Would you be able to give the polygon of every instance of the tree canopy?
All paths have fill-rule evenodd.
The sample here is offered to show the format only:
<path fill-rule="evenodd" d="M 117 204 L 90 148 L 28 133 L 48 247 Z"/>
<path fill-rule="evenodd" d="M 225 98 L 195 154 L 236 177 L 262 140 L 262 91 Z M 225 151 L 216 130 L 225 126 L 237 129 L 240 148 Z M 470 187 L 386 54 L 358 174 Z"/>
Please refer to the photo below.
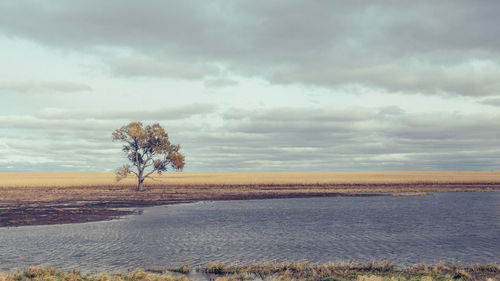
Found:
<path fill-rule="evenodd" d="M 132 122 L 112 132 L 113 141 L 123 142 L 122 151 L 126 154 L 129 161 L 133 167 L 127 164 L 117 170 L 117 180 L 121 180 L 130 174 L 134 174 L 138 180 L 138 190 L 142 192 L 144 180 L 155 173 L 161 174 L 169 169 L 178 170 L 183 170 L 185 163 L 185 158 L 179 151 L 181 146 L 170 143 L 168 135 L 163 128 L 158 123 L 151 125 L 143 126 L 142 122 Z"/>

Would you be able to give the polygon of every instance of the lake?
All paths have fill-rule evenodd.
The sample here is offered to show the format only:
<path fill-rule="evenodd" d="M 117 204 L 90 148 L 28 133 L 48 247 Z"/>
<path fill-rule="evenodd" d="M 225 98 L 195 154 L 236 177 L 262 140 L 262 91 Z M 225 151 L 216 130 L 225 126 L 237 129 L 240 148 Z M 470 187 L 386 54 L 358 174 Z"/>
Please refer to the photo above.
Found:
<path fill-rule="evenodd" d="M 49 265 L 67 269 L 78 268 L 91 272 L 126 270 L 156 266 L 174 266 L 183 264 L 202 265 L 210 261 L 249 263 L 263 261 L 281 261 L 305 259 L 316 262 L 325 262 L 339 260 L 365 262 L 375 260 L 387 260 L 403 266 L 419 262 L 434 262 L 441 261 L 469 263 L 500 262 L 500 192 L 475 192 L 471 193 L 437 193 L 431 196 L 405 197 L 378 196 L 362 197 L 336 197 L 202 202 L 144 208 L 142 215 L 131 215 L 112 221 L 46 226 L 27 226 L 11 228 L 0 228 L 0 270 L 4 271 L 31 265 Z"/>

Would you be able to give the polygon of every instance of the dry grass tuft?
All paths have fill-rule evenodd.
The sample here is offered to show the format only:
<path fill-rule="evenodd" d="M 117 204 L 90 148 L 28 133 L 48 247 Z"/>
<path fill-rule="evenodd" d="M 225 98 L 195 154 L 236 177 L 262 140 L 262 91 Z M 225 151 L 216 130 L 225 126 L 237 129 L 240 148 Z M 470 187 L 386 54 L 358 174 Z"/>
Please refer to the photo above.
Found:
<path fill-rule="evenodd" d="M 191 269 L 189 264 L 185 264 L 179 267 L 171 268 L 166 269 L 171 272 L 176 272 L 185 274 L 189 273 Z"/>
<path fill-rule="evenodd" d="M 137 270 L 126 274 L 116 274 L 112 276 L 108 276 L 107 274 L 103 274 L 92 276 L 86 275 L 82 275 L 80 271 L 58 271 L 51 267 L 46 268 L 40 267 L 30 267 L 22 271 L 10 274 L 0 273 L 0 281 L 190 281 L 186 276 L 180 276 L 176 277 L 169 275 L 164 275 L 152 273 L 147 273 L 141 270 Z"/>
<path fill-rule="evenodd" d="M 396 280 L 420 281 L 484 280 L 498 280 L 500 269 L 500 264 L 488 264 L 467 266 L 455 265 L 446 266 L 442 263 L 435 265 L 417 264 L 407 268 L 399 269 L 389 262 L 381 261 L 376 261 L 365 265 L 361 264 L 341 262 L 321 264 L 304 261 L 298 262 L 267 263 L 248 265 L 227 265 L 223 263 L 210 263 L 205 266 L 204 270 L 209 276 L 211 280 L 227 281 L 248 280 L 301 281 L 311 281 L 315 280 L 326 281 L 389 281 Z M 80 271 L 60 271 L 50 268 L 30 267 L 23 271 L 11 274 L 0 273 L 0 281 L 30 280 L 77 281 L 83 280 L 92 281 L 187 281 L 190 280 L 184 275 L 176 277 L 154 273 L 149 273 L 139 270 L 125 274 L 116 274 L 112 276 L 105 274 L 94 276 L 83 276 Z M 184 265 L 178 270 L 185 274 L 190 272 L 189 265 Z"/>
<path fill-rule="evenodd" d="M 275 263 L 268 263 L 252 265 L 228 265 L 221 263 L 210 263 L 205 267 L 205 271 L 218 277 L 222 280 L 254 280 L 255 278 L 265 280 L 286 281 L 302 280 L 345 281 L 349 280 L 368 281 L 411 280 L 422 280 L 426 281 L 439 280 L 486 280 L 489 278 L 497 278 L 500 269 L 500 265 L 494 264 L 489 264 L 466 266 L 456 265 L 446 266 L 442 263 L 431 266 L 424 264 L 417 264 L 407 268 L 399 269 L 395 267 L 392 263 L 384 261 L 376 261 L 366 264 L 361 264 L 341 262 L 322 264 L 313 263 L 306 261 L 300 261 L 298 262 L 287 262 L 279 264 Z"/>

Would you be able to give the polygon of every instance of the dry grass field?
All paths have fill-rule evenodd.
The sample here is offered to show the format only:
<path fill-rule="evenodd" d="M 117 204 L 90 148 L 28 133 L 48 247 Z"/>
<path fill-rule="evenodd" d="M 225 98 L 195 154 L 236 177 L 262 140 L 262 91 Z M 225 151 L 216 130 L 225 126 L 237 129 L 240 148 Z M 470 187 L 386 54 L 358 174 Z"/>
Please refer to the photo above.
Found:
<path fill-rule="evenodd" d="M 269 185 L 319 185 L 344 184 L 348 185 L 385 184 L 438 184 L 487 183 L 500 183 L 500 171 L 488 172 L 430 172 L 254 172 L 232 173 L 170 173 L 160 175 L 146 181 L 147 186 L 214 186 Z M 132 175 L 120 182 L 116 182 L 114 173 L 90 173 L 68 172 L 5 172 L 0 174 L 0 188 L 11 187 L 82 187 L 91 186 L 124 187 L 136 185 L 136 180 Z"/>
<path fill-rule="evenodd" d="M 165 200 L 169 201 L 190 200 L 214 200 L 293 197 L 306 196 L 332 196 L 346 194 L 373 193 L 386 192 L 393 193 L 454 191 L 500 190 L 500 172 L 271 172 L 267 173 L 168 173 L 145 181 L 146 192 L 135 192 L 136 180 L 132 176 L 117 183 L 113 173 L 0 173 L 0 202 L 54 202 L 84 200 L 143 200 L 152 201 Z"/>

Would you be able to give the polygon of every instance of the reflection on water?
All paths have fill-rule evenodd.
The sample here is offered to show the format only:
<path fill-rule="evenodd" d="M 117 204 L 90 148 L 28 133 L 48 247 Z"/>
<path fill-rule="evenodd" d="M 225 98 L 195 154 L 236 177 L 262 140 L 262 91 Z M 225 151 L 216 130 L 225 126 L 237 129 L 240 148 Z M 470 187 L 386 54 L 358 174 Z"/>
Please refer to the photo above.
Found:
<path fill-rule="evenodd" d="M 236 262 L 280 261 L 305 259 L 320 262 L 339 260 L 350 260 L 362 262 L 385 259 L 403 265 L 419 262 L 456 261 L 467 263 L 500 261 L 500 192 L 484 193 L 438 193 L 433 196 L 413 197 L 346 197 L 204 202 L 145 208 L 143 215 L 133 215 L 114 221 L 48 226 L 29 226 L 14 228 L 0 228 L 0 270 L 8 270 L 29 265 L 51 265 L 64 268 L 80 268 L 92 272 L 126 270 L 156 266 L 171 266 L 183 264 L 202 265 L 209 261 Z"/>

